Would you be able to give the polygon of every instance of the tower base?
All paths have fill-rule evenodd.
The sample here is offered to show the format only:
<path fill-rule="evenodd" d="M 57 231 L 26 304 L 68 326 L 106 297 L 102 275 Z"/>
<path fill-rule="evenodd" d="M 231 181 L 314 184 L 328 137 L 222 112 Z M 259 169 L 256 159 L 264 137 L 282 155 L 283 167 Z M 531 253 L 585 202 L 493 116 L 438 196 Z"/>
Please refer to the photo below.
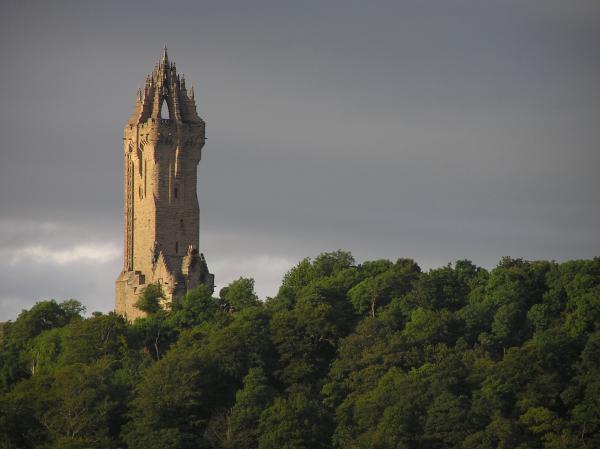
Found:
<path fill-rule="evenodd" d="M 160 285 L 164 294 L 164 300 L 160 305 L 167 307 L 175 301 L 181 298 L 189 291 L 203 284 L 214 290 L 214 275 L 209 272 L 203 255 L 190 250 L 185 257 L 166 257 L 161 252 L 153 266 L 152 272 L 147 275 L 139 271 L 123 270 L 116 281 L 115 286 L 116 299 L 115 304 L 115 312 L 123 316 L 130 321 L 146 316 L 146 312 L 137 308 L 136 304 L 144 290 L 150 284 L 156 284 Z M 172 265 L 180 265 L 174 270 Z"/>

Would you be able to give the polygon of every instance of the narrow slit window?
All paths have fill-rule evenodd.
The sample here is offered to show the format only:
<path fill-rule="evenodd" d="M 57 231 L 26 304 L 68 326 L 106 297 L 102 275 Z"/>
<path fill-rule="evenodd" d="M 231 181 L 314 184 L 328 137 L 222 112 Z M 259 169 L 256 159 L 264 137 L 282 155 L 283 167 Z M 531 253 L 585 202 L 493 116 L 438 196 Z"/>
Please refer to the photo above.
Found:
<path fill-rule="evenodd" d="M 178 243 L 176 240 L 175 245 L 175 253 L 178 254 Z"/>
<path fill-rule="evenodd" d="M 174 198 L 178 198 L 178 187 L 174 187 Z"/>

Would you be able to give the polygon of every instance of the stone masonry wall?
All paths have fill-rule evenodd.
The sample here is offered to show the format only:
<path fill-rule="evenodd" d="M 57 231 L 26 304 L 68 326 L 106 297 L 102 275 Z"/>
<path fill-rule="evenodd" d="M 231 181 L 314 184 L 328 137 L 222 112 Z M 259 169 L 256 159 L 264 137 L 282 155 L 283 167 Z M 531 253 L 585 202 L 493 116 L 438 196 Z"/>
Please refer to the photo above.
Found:
<path fill-rule="evenodd" d="M 144 92 L 139 91 L 135 110 L 124 130 L 124 267 L 116 282 L 115 311 L 132 320 L 144 314 L 134 306 L 140 294 L 149 283 L 158 283 L 162 285 L 168 302 L 183 294 L 188 287 L 195 286 L 200 282 L 213 282 L 203 257 L 199 253 L 199 209 L 196 189 L 197 169 L 205 139 L 205 124 L 196 114 L 193 93 L 188 97 L 184 80 L 177 75 L 174 64 L 169 63 L 165 50 L 162 61 L 147 80 Z M 168 106 L 170 119 L 160 117 L 160 110 L 164 101 Z M 182 267 L 185 258 L 186 267 Z"/>

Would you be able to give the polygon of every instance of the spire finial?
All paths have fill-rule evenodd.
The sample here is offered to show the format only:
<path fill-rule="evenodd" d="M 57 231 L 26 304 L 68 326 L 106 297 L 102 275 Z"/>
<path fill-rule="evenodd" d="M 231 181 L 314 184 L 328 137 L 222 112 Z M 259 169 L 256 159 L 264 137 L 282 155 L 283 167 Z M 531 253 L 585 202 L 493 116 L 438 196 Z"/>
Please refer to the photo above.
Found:
<path fill-rule="evenodd" d="M 195 100 L 195 96 L 193 84 L 190 89 L 190 91 L 189 96 L 191 100 Z"/>
<path fill-rule="evenodd" d="M 165 44 L 163 51 L 163 55 L 162 59 L 163 65 L 167 66 L 168 64 L 168 54 L 166 45 Z"/>

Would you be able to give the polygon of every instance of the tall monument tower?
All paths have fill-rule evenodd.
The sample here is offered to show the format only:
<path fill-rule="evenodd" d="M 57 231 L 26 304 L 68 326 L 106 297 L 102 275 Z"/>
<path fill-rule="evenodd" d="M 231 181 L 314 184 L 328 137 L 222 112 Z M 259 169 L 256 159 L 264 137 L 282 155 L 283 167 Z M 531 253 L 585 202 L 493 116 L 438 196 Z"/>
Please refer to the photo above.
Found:
<path fill-rule="evenodd" d="M 138 90 L 135 108 L 124 129 L 124 267 L 116 282 L 115 311 L 132 320 L 145 314 L 134 306 L 141 292 L 149 283 L 157 283 L 161 285 L 168 302 L 184 295 L 186 291 L 202 283 L 214 286 L 214 277 L 209 272 L 203 255 L 199 253 L 199 210 L 196 187 L 197 169 L 205 139 L 205 122 L 197 115 L 193 87 L 187 93 L 184 76 L 177 74 L 175 64 L 170 62 L 165 47 L 162 57 L 146 80 L 144 88 Z"/>

